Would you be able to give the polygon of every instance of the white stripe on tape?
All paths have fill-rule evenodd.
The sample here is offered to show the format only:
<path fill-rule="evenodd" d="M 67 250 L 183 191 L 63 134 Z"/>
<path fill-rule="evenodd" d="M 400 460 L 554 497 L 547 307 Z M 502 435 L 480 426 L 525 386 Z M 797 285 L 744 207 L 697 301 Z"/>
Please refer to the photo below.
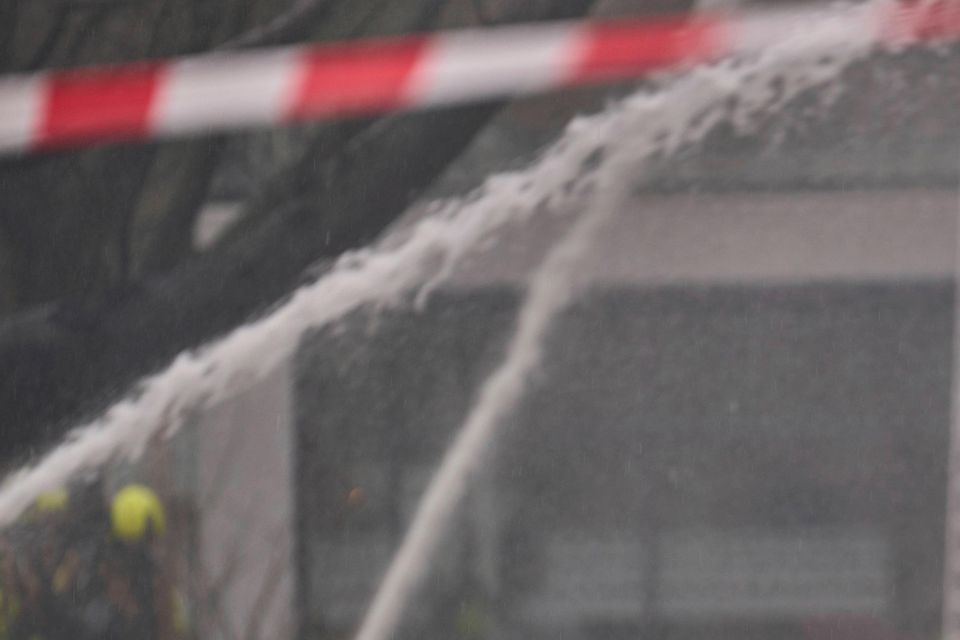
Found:
<path fill-rule="evenodd" d="M 510 95 L 532 93 L 558 85 L 566 79 L 578 55 L 582 29 L 566 24 L 552 27 L 511 27 L 490 31 L 479 30 L 439 36 L 428 45 L 411 79 L 406 99 L 409 104 L 428 105 L 459 103 Z"/>
<path fill-rule="evenodd" d="M 827 48 L 879 36 L 883 26 L 880 12 L 875 4 L 865 6 L 841 8 L 825 11 L 770 10 L 746 14 L 729 22 L 725 30 L 728 50 L 740 52 L 755 52 L 802 36 L 805 44 Z"/>
<path fill-rule="evenodd" d="M 27 148 L 36 141 L 43 116 L 47 83 L 43 77 L 0 79 L 0 148 L 5 149 L 18 150 Z"/>
<path fill-rule="evenodd" d="M 166 77 L 161 81 L 151 115 L 151 129 L 159 133 L 171 133 L 208 128 L 229 128 L 260 123 L 281 121 L 285 117 L 300 76 L 299 53 L 291 48 L 271 51 L 216 55 L 177 63 L 168 68 Z"/>

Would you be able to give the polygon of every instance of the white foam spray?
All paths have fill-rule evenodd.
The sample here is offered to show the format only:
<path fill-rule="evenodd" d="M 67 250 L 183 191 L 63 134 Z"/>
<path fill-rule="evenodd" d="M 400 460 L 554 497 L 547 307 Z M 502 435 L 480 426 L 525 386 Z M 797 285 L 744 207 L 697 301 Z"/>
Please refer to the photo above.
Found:
<path fill-rule="evenodd" d="M 352 253 L 342 258 L 327 276 L 300 290 L 270 316 L 240 328 L 221 341 L 199 351 L 181 354 L 167 370 L 144 381 L 136 395 L 117 403 L 99 419 L 72 432 L 65 441 L 34 465 L 10 476 L 0 490 L 0 524 L 11 522 L 43 491 L 59 486 L 82 472 L 94 470 L 110 460 L 137 457 L 154 438 L 175 433 L 189 413 L 215 404 L 253 385 L 292 353 L 305 330 L 330 324 L 364 304 L 394 305 L 403 302 L 411 291 L 427 292 L 443 280 L 466 255 L 495 237 L 495 233 L 542 210 L 569 211 L 581 208 L 595 176 L 608 174 L 613 165 L 607 158 L 592 173 L 584 168 L 599 148 L 625 166 L 639 169 L 652 152 L 669 154 L 684 144 L 698 140 L 718 122 L 727 119 L 737 127 L 748 127 L 758 112 L 777 109 L 801 91 L 830 83 L 846 65 L 870 51 L 872 34 L 850 34 L 849 42 L 839 45 L 813 28 L 745 62 L 733 62 L 696 70 L 656 94 L 638 93 L 598 115 L 574 120 L 561 138 L 530 169 L 492 177 L 470 199 L 436 205 L 434 215 L 376 249 Z"/>

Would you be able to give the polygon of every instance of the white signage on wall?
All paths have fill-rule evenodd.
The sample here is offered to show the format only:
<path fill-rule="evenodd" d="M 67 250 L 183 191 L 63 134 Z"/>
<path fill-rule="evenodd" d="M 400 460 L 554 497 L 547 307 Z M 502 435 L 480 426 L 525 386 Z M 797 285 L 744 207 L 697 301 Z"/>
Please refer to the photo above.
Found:
<path fill-rule="evenodd" d="M 890 552 L 886 539 L 879 532 L 866 530 L 796 530 L 780 532 L 746 531 L 679 533 L 662 538 L 658 606 L 662 614 L 675 617 L 712 617 L 716 616 L 765 617 L 846 613 L 872 615 L 881 614 L 887 609 L 891 593 Z"/>
<path fill-rule="evenodd" d="M 537 588 L 526 598 L 522 611 L 524 617 L 531 622 L 549 625 L 573 624 L 588 619 L 640 619 L 644 608 L 644 550 L 635 535 L 605 535 L 601 533 L 591 536 L 557 535 L 547 540 L 542 550 L 541 577 Z"/>

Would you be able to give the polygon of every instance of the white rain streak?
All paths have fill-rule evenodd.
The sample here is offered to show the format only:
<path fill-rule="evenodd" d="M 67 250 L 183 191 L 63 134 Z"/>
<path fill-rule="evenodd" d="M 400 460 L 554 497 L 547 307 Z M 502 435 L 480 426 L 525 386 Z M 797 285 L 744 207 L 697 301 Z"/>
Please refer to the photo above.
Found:
<path fill-rule="evenodd" d="M 212 406 L 253 385 L 291 355 L 305 330 L 327 326 L 363 305 L 399 306 L 420 286 L 421 298 L 448 275 L 464 256 L 496 239 L 496 232 L 545 210 L 565 212 L 584 207 L 593 180 L 615 169 L 609 159 L 634 169 L 627 181 L 637 177 L 646 159 L 655 153 L 665 155 L 698 140 L 718 122 L 726 121 L 747 130 L 758 113 L 777 110 L 802 90 L 830 84 L 847 65 L 870 52 L 874 42 L 870 34 L 851 33 L 846 44 L 823 48 L 836 42 L 811 29 L 747 59 L 695 70 L 653 94 L 642 90 L 595 116 L 577 118 L 535 164 L 524 170 L 490 177 L 469 199 L 437 204 L 433 214 L 399 237 L 388 238 L 380 247 L 346 254 L 325 277 L 299 290 L 272 314 L 240 328 L 223 339 L 197 351 L 181 353 L 166 370 L 145 380 L 134 394 L 112 406 L 101 418 L 78 428 L 36 464 L 10 475 L 0 490 L 0 524 L 11 522 L 40 494 L 113 460 L 137 458 L 153 439 L 173 435 L 191 412 Z M 609 156 L 593 173 L 583 169 L 599 149 Z"/>

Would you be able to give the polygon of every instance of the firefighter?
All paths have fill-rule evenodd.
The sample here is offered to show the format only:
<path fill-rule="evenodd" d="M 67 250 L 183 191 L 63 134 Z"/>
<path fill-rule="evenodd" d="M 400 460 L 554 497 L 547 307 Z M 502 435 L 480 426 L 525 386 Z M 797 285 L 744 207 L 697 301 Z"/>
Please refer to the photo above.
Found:
<path fill-rule="evenodd" d="M 79 638 L 84 636 L 69 635 L 69 630 L 74 626 L 69 619 L 68 610 L 60 606 L 53 584 L 65 566 L 75 563 L 77 542 L 83 539 L 67 490 L 57 489 L 40 495 L 25 515 L 16 523 L 3 532 L 0 542 L 0 589 L 2 596 L 0 603 L 0 616 L 5 637 L 14 640 L 26 639 L 45 640 L 70 637 Z"/>
<path fill-rule="evenodd" d="M 460 586 L 455 602 L 454 637 L 460 640 L 486 640 L 493 636 L 492 600 L 487 589 L 480 578 L 468 570 Z"/>
<path fill-rule="evenodd" d="M 466 599 L 461 602 L 457 611 L 456 622 L 457 638 L 464 640 L 482 640 L 489 637 L 491 625 L 486 605 L 482 598 L 474 596 Z"/>
<path fill-rule="evenodd" d="M 166 640 L 180 636 L 177 596 L 165 570 L 160 542 L 167 529 L 165 510 L 157 495 L 145 485 L 131 484 L 120 490 L 113 498 L 110 510 L 110 551 L 101 563 L 101 573 L 108 600 L 115 613 L 113 617 L 114 633 L 118 638 L 148 638 Z"/>
<path fill-rule="evenodd" d="M 70 494 L 62 490 L 41 496 L 25 518 L 0 539 L 0 640 L 123 640 L 130 639 L 169 640 L 183 636 L 184 628 L 179 624 L 175 593 L 164 570 L 159 543 L 166 530 L 166 516 L 161 502 L 153 491 L 142 485 L 128 485 L 115 494 L 108 507 L 97 484 Z"/>
<path fill-rule="evenodd" d="M 135 545 L 148 542 L 163 535 L 166 530 L 166 516 L 160 500 L 152 490 L 140 484 L 132 484 L 125 487 L 116 494 L 111 505 L 111 529 L 115 538 L 123 543 Z"/>

